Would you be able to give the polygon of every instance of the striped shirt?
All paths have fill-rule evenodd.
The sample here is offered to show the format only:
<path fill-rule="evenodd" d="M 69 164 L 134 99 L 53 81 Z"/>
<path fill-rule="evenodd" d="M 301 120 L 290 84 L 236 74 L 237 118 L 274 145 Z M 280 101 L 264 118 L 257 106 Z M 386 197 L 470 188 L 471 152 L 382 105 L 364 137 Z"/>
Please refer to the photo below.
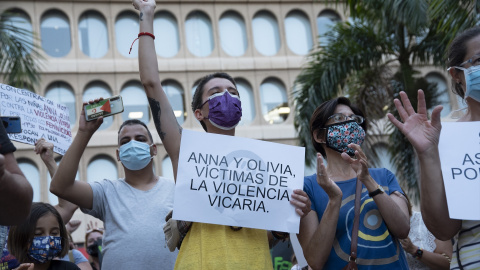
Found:
<path fill-rule="evenodd" d="M 451 270 L 480 270 L 480 221 L 462 220 L 462 227 L 458 235 L 458 240 L 453 249 L 453 254 L 451 264 Z M 458 260 L 458 252 L 460 255 Z"/>

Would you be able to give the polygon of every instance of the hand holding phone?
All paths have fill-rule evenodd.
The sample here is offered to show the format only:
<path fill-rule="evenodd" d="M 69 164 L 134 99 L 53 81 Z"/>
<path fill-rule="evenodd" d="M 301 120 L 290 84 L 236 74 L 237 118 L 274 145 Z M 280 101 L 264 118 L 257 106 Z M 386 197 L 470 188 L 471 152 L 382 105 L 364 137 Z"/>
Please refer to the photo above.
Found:
<path fill-rule="evenodd" d="M 117 95 L 119 96 L 115 96 L 105 99 L 99 100 L 98 102 L 84 105 L 85 117 L 86 121 L 91 121 L 96 119 L 101 116 L 105 117 L 120 113 L 124 111 L 123 101 L 121 96 Z"/>
<path fill-rule="evenodd" d="M 1 120 L 5 128 L 7 133 L 20 133 L 22 132 L 21 125 L 21 120 L 19 116 L 1 116 Z"/>

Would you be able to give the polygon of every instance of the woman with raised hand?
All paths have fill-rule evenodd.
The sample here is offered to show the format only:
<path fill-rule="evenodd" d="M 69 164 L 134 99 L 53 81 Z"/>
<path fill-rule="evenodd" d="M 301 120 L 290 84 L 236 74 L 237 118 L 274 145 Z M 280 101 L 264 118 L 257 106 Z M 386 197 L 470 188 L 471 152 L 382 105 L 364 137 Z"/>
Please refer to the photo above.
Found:
<path fill-rule="evenodd" d="M 441 240 L 448 240 L 452 238 L 458 233 L 458 240 L 455 246 L 451 265 L 451 269 L 476 269 L 480 267 L 480 221 L 451 219 L 449 215 L 442 173 L 438 146 L 441 129 L 440 114 L 443 106 L 437 106 L 432 112 L 431 120 L 429 120 L 423 91 L 419 89 L 417 113 L 413 108 L 405 92 L 400 93 L 401 100 L 395 99 L 395 105 L 402 121 L 397 120 L 392 114 L 388 115 L 389 120 L 406 136 L 415 149 L 419 159 L 420 169 L 420 175 L 421 207 L 423 219 L 428 229 L 437 238 Z M 477 26 L 466 31 L 456 37 L 450 46 L 448 54 L 448 71 L 452 78 L 453 92 L 463 98 L 467 105 L 466 113 L 457 120 L 461 122 L 480 121 L 480 27 Z"/>
<path fill-rule="evenodd" d="M 299 241 L 302 246 L 308 265 L 314 269 L 327 269 L 338 270 L 355 261 L 359 269 L 408 269 L 404 252 L 398 240 L 408 237 L 409 223 L 407 201 L 393 173 L 386 169 L 369 168 L 367 159 L 360 146 L 363 142 L 366 134 L 366 124 L 363 113 L 345 97 L 340 97 L 322 103 L 314 112 L 310 121 L 310 131 L 313 145 L 317 151 L 317 174 L 305 177 L 304 189 L 312 202 L 312 210 L 300 223 Z M 355 254 L 351 253 L 355 213 L 355 205 L 357 181 L 361 182 L 359 209 L 359 221 L 358 234 Z M 324 157 L 328 162 L 324 166 Z"/>

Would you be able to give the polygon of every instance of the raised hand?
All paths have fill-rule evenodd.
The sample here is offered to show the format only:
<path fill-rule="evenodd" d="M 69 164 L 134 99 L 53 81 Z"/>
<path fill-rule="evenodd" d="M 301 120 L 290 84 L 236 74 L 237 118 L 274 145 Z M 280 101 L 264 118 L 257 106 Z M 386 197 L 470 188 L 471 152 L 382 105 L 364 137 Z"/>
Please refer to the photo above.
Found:
<path fill-rule="evenodd" d="M 335 198 L 339 198 L 341 199 L 343 194 L 341 190 L 335 182 L 329 178 L 324 164 L 322 155 L 319 153 L 317 153 L 317 182 L 324 191 L 326 192 L 330 199 Z"/>
<path fill-rule="evenodd" d="M 307 194 L 307 193 L 302 190 L 298 189 L 296 189 L 292 195 L 292 200 L 291 198 L 290 203 L 296 207 L 296 213 L 300 215 L 301 218 L 307 215 L 311 210 L 311 202 Z"/>
<path fill-rule="evenodd" d="M 100 99 L 91 100 L 88 102 L 84 102 L 82 106 L 82 110 L 79 119 L 79 131 L 89 133 L 87 134 L 93 135 L 103 122 L 103 117 L 98 117 L 100 118 L 90 121 L 86 121 L 85 115 L 85 111 L 84 109 L 85 105 L 90 104 L 96 103 L 104 99 L 102 98 L 98 98 Z"/>
<path fill-rule="evenodd" d="M 53 143 L 47 141 L 43 138 L 41 138 L 35 143 L 35 147 L 34 150 L 36 154 L 40 154 L 40 156 L 44 163 L 52 162 L 53 161 L 54 163 L 54 155 L 53 150 L 54 146 Z"/>
<path fill-rule="evenodd" d="M 371 179 L 370 174 L 368 170 L 368 161 L 366 156 L 360 146 L 356 144 L 349 144 L 348 147 L 354 149 L 355 151 L 355 158 L 350 157 L 348 154 L 344 153 L 341 154 L 341 156 L 345 161 L 349 163 L 352 168 L 356 173 L 358 180 L 363 181 L 361 182 L 365 184 L 365 180 L 366 181 Z"/>
<path fill-rule="evenodd" d="M 428 150 L 438 146 L 439 139 L 441 128 L 440 113 L 443 108 L 442 106 L 436 106 L 432 112 L 431 122 L 428 119 L 427 111 L 424 93 L 422 90 L 418 90 L 418 100 L 417 113 L 413 108 L 405 92 L 400 92 L 401 102 L 397 99 L 394 100 L 395 106 L 401 118 L 402 122 L 398 120 L 390 113 L 387 115 L 390 121 L 405 135 L 416 150 L 419 155 Z"/>
<path fill-rule="evenodd" d="M 136 10 L 140 10 L 141 11 L 145 9 L 146 8 L 154 10 L 156 7 L 156 5 L 155 0 L 132 0 L 132 4 Z"/>

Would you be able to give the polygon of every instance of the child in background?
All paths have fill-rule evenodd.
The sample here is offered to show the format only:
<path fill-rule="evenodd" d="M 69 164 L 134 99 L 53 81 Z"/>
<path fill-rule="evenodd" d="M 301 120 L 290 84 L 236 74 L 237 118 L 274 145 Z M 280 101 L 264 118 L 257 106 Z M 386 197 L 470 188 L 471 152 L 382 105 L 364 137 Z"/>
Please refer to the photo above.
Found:
<path fill-rule="evenodd" d="M 68 252 L 69 248 L 67 231 L 60 215 L 54 207 L 46 203 L 33 203 L 31 209 L 30 214 L 25 222 L 19 225 L 10 227 L 7 246 L 11 254 L 22 264 L 18 269 L 39 270 L 81 270 L 75 264 L 67 261 L 53 260 L 56 257 L 64 257 Z"/>

